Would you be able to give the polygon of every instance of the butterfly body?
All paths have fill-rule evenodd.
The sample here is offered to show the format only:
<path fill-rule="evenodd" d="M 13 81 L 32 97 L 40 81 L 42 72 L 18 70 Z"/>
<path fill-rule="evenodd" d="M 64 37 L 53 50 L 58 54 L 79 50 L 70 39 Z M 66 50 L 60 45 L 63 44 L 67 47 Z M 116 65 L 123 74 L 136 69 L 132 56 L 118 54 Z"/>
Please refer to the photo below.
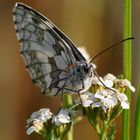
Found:
<path fill-rule="evenodd" d="M 68 71 L 66 76 L 68 79 L 67 86 L 67 90 L 68 88 L 70 92 L 71 91 L 73 91 L 77 92 L 82 93 L 88 89 L 89 89 L 90 85 L 91 87 L 93 76 L 94 76 L 93 73 L 93 65 L 91 64 L 87 64 L 87 62 L 77 62 L 77 64 L 75 65 L 71 65 L 68 67 Z M 71 90 L 70 89 L 74 89 L 72 90 Z"/>
<path fill-rule="evenodd" d="M 77 92 L 82 93 L 89 89 L 92 83 L 93 77 L 94 77 L 93 70 L 94 69 L 93 64 L 87 62 L 87 61 L 84 57 L 78 50 L 75 46 L 73 42 L 63 33 L 48 19 L 42 15 L 38 12 L 27 6 L 21 3 L 16 3 L 16 4 L 13 10 L 13 17 L 16 31 L 18 39 L 20 43 L 20 52 L 23 57 L 26 67 L 30 74 L 33 82 L 41 88 L 42 92 L 51 95 L 60 95 L 58 94 Z"/>

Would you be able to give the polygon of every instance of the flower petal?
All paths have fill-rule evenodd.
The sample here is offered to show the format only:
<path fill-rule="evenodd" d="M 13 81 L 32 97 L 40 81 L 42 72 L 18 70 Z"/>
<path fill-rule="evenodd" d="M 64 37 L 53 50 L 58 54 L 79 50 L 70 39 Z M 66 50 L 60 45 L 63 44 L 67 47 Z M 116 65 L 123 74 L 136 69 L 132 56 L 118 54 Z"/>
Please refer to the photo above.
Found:
<path fill-rule="evenodd" d="M 33 132 L 37 130 L 34 126 L 29 127 L 26 131 L 26 134 L 29 135 L 33 133 Z"/>
<path fill-rule="evenodd" d="M 126 102 L 121 102 L 121 105 L 123 109 L 129 109 L 129 104 Z"/>

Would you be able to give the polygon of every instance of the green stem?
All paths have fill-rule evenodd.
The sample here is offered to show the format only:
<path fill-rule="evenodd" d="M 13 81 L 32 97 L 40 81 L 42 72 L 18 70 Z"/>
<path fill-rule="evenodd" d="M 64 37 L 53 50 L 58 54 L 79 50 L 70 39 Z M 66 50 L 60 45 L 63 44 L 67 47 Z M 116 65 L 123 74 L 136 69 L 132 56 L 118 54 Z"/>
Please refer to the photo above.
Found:
<path fill-rule="evenodd" d="M 73 104 L 72 96 L 70 95 L 64 95 L 64 104 L 66 108 L 70 108 Z"/>
<path fill-rule="evenodd" d="M 44 138 L 46 140 L 55 140 L 54 133 L 52 132 L 53 133 L 49 132 L 51 133 L 46 133 L 46 137 L 45 135 Z"/>
<path fill-rule="evenodd" d="M 99 136 L 100 133 L 100 128 L 98 123 L 95 127 L 96 131 Z"/>
<path fill-rule="evenodd" d="M 70 108 L 73 104 L 72 98 L 71 95 L 65 95 L 64 98 L 64 102 L 66 103 L 64 103 L 67 108 Z M 70 131 L 67 133 L 67 140 L 73 140 L 73 125 L 72 123 Z"/>
<path fill-rule="evenodd" d="M 131 52 L 132 52 L 131 49 L 131 40 L 127 40 L 129 41 L 124 42 L 123 55 L 123 70 L 124 78 L 128 78 L 126 79 L 131 80 Z M 130 0 L 124 0 L 124 5 L 123 9 L 124 7 L 123 22 L 123 38 L 126 38 L 131 37 L 131 10 L 132 4 L 131 6 L 132 1 Z M 130 138 L 130 110 L 125 110 L 127 111 L 123 111 L 123 126 L 122 130 L 123 128 L 122 139 L 125 140 L 129 140 Z M 129 101 L 130 103 L 131 98 L 130 93 L 129 91 L 127 94 Z"/>
<path fill-rule="evenodd" d="M 103 123 L 103 127 L 102 127 L 100 135 L 99 140 L 106 140 L 107 136 L 107 122 L 105 120 Z"/>
<path fill-rule="evenodd" d="M 67 135 L 67 140 L 73 140 L 73 125 L 71 125 L 71 128 Z"/>
<path fill-rule="evenodd" d="M 98 122 L 96 122 L 92 120 L 88 119 L 93 128 L 95 129 L 99 137 L 100 137 L 101 130 L 100 129 Z"/>
<path fill-rule="evenodd" d="M 136 108 L 135 117 L 134 128 L 134 130 L 133 133 L 134 131 L 133 135 L 133 139 L 136 140 L 140 140 L 140 136 L 139 131 L 140 133 L 140 84 L 139 82 L 138 90 L 137 94 L 138 92 L 137 97 L 138 97 L 137 100 Z"/>

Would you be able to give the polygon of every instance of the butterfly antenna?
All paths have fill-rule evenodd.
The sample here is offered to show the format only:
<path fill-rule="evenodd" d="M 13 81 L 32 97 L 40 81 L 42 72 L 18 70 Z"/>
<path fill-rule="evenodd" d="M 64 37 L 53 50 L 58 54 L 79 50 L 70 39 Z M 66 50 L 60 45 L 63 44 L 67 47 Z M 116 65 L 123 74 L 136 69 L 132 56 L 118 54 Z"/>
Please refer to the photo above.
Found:
<path fill-rule="evenodd" d="M 106 86 L 102 80 L 100 78 L 97 72 L 94 70 L 94 73 L 103 86 L 108 89 L 114 92 L 117 92 L 115 90 L 111 88 Z"/>
<path fill-rule="evenodd" d="M 128 40 L 135 39 L 134 37 L 130 37 L 128 38 L 121 40 L 123 41 L 118 42 L 111 46 L 107 48 L 93 57 L 90 61 L 90 63 L 96 58 L 104 53 L 109 50 L 115 47 L 124 42 Z"/>

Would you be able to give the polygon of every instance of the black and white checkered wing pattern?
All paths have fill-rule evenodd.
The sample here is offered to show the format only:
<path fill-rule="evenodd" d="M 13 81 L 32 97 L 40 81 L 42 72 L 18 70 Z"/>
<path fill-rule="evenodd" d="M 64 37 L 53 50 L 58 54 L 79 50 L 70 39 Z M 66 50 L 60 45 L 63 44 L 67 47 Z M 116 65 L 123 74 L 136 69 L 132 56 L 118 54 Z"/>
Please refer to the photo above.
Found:
<path fill-rule="evenodd" d="M 62 34 L 57 33 L 57 31 L 60 32 L 49 20 L 31 8 L 20 3 L 17 3 L 14 8 L 13 11 L 13 15 L 17 36 L 20 43 L 20 52 L 26 64 L 27 70 L 30 72 L 33 82 L 41 87 L 43 93 L 51 93 L 51 95 L 57 95 L 61 90 L 67 81 L 67 76 L 63 76 L 68 74 L 66 70 L 68 66 L 68 65 L 75 64 L 76 62 L 76 58 L 75 58 L 71 49 L 69 45 L 69 43 L 73 44 L 68 40 L 68 42 L 63 40 L 62 36 L 66 37 Z"/>

